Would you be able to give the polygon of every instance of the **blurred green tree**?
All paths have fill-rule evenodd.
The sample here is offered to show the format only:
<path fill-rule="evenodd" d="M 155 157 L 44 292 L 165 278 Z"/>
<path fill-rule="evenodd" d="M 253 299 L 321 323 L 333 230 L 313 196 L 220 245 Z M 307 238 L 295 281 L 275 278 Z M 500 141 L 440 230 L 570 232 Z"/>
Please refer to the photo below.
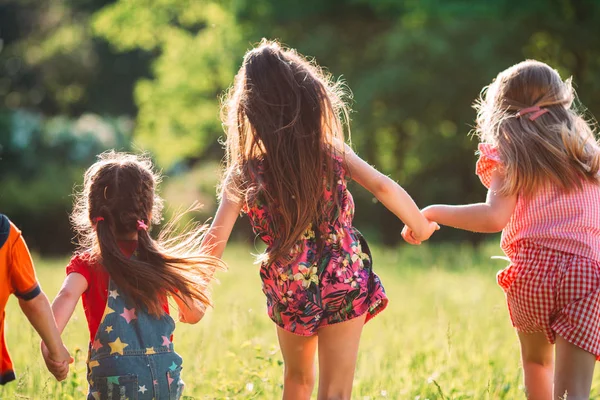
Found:
<path fill-rule="evenodd" d="M 47 118 L 37 113 L 20 110 L 15 112 L 0 112 L 0 153 L 2 157 L 0 164 L 0 212 L 7 214 L 24 231 L 29 244 L 32 248 L 47 253 L 61 254 L 71 249 L 70 240 L 72 234 L 68 216 L 72 207 L 74 186 L 82 181 L 85 168 L 95 161 L 95 156 L 108 148 L 130 149 L 132 122 L 126 118 L 102 118 L 93 114 L 85 114 L 75 120 L 62 116 Z"/>
<path fill-rule="evenodd" d="M 133 115 L 136 111 L 132 93 L 133 84 L 140 78 L 149 74 L 148 67 L 152 54 L 139 50 L 118 54 L 112 51 L 107 43 L 93 35 L 89 21 L 92 13 L 113 2 L 109 0 L 59 0 L 48 2 L 41 2 L 29 0 L 7 0 L 0 3 L 0 104 L 9 109 L 27 108 L 41 111 L 47 115 L 65 114 L 71 116 L 78 116 L 86 112 L 115 115 Z"/>
<path fill-rule="evenodd" d="M 95 29 L 119 49 L 161 49 L 153 70 L 153 79 L 140 81 L 136 90 L 136 100 L 140 110 L 138 141 L 158 152 L 160 160 L 168 163 L 183 155 L 189 156 L 203 150 L 221 134 L 216 116 L 218 93 L 230 83 L 243 51 L 241 42 L 252 43 L 263 37 L 277 38 L 311 56 L 335 74 L 344 76 L 355 95 L 353 130 L 354 143 L 362 155 L 401 182 L 421 205 L 437 201 L 456 202 L 474 201 L 483 198 L 484 190 L 473 173 L 476 143 L 468 135 L 475 115 L 470 106 L 481 90 L 501 70 L 528 57 L 549 62 L 565 76 L 573 75 L 582 89 L 581 97 L 592 110 L 600 107 L 599 78 L 594 72 L 599 65 L 600 23 L 600 3 L 592 0 L 550 1 L 546 0 L 478 2 L 459 0 L 398 1 L 394 0 L 298 0 L 282 1 L 262 0 L 227 2 L 172 0 L 157 3 L 144 0 L 118 1 L 101 11 L 95 18 Z M 394 242 L 399 238 L 400 223 L 393 223 L 385 209 L 368 207 L 370 197 L 359 192 L 359 202 L 363 203 L 367 212 L 357 214 L 360 221 L 372 229 L 373 213 L 379 215 L 377 229 L 385 241 Z"/>
<path fill-rule="evenodd" d="M 103 36 L 119 51 L 129 51 L 138 48 L 159 54 L 152 65 L 153 79 L 141 79 L 135 87 L 135 97 L 139 110 L 136 129 L 136 144 L 155 153 L 158 161 L 168 167 L 183 157 L 200 156 L 222 132 L 219 120 L 218 96 L 231 84 L 236 62 L 232 54 L 239 54 L 241 37 L 234 16 L 228 9 L 227 2 L 214 1 L 172 0 L 155 1 L 147 0 L 127 0 L 106 7 L 95 15 L 93 26 L 96 33 Z"/>
<path fill-rule="evenodd" d="M 238 13 L 240 24 L 247 27 L 247 35 L 254 41 L 263 36 L 276 37 L 310 55 L 337 75 L 343 75 L 355 94 L 353 130 L 353 141 L 359 152 L 378 167 L 400 181 L 422 206 L 436 202 L 460 203 L 483 200 L 485 191 L 474 174 L 476 140 L 469 137 L 476 112 L 470 107 L 483 88 L 502 70 L 526 58 L 540 59 L 557 68 L 564 78 L 572 75 L 579 87 L 582 101 L 592 110 L 600 109 L 599 77 L 595 72 L 600 65 L 600 2 L 589 0 L 554 1 L 549 0 L 476 2 L 460 0 L 397 1 L 393 0 L 336 0 L 325 2 L 316 0 L 281 2 L 258 0 L 249 3 Z M 358 191 L 360 204 L 357 208 L 357 225 L 377 230 L 382 240 L 392 244 L 398 239 L 401 225 L 382 207 L 367 207 L 370 196 Z M 478 239 L 483 237 L 446 230 L 435 236 Z"/>

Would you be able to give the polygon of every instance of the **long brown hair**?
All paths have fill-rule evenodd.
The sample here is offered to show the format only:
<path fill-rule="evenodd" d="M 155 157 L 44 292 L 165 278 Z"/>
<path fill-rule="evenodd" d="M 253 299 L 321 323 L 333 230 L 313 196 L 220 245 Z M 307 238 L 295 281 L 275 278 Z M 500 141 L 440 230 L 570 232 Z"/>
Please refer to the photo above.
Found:
<path fill-rule="evenodd" d="M 334 82 L 328 74 L 292 49 L 286 49 L 276 42 L 263 39 L 257 47 L 247 52 L 233 85 L 225 99 L 222 118 L 227 131 L 226 150 L 226 179 L 224 188 L 230 195 L 250 201 L 260 196 L 273 211 L 274 227 L 277 233 L 268 258 L 269 263 L 288 254 L 301 235 L 312 225 L 317 235 L 324 214 L 323 191 L 325 187 L 334 188 L 335 184 L 332 156 L 337 152 L 343 152 L 344 128 L 348 121 L 348 109 L 344 101 L 347 92 L 340 81 Z M 261 183 L 256 180 L 258 159 L 263 163 L 264 171 Z"/>
<path fill-rule="evenodd" d="M 598 173 L 600 166 L 600 153 L 594 131 L 574 106 L 576 96 L 570 79 L 563 81 L 557 71 L 542 62 L 528 60 L 515 65 L 500 73 L 491 85 L 485 88 L 479 101 L 475 106 L 478 112 L 476 132 L 481 140 L 497 146 L 505 169 L 505 182 L 501 192 L 505 194 L 513 194 L 520 193 L 529 195 L 550 183 L 567 190 L 581 187 L 583 181 L 598 182 Z M 536 106 L 540 107 L 545 113 L 532 120 L 526 116 L 520 117 L 516 114 L 521 110 Z"/>
<path fill-rule="evenodd" d="M 183 299 L 195 299 L 209 306 L 208 286 L 213 279 L 215 269 L 225 267 L 220 260 L 206 255 L 201 246 L 203 230 L 193 224 L 177 235 L 173 235 L 177 218 L 170 222 L 155 241 L 146 229 L 139 229 L 139 221 L 148 226 L 161 221 L 163 201 L 156 193 L 157 185 L 160 181 L 160 175 L 154 171 L 151 161 L 145 157 L 111 151 L 100 155 L 96 163 L 85 172 L 83 190 L 77 194 L 71 221 L 77 233 L 80 250 L 87 253 L 105 269 L 116 284 L 139 306 L 145 306 L 152 315 L 161 316 L 164 312 L 162 306 L 164 295 L 178 296 Z M 117 238 L 138 231 L 137 257 L 127 258 L 120 249 Z"/>

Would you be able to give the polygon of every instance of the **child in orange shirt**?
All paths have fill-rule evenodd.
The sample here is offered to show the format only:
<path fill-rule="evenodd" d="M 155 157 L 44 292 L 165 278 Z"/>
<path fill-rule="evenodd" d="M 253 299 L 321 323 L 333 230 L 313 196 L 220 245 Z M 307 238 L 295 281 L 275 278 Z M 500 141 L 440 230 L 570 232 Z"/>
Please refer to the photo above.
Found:
<path fill-rule="evenodd" d="M 4 338 L 4 309 L 10 295 L 15 294 L 19 299 L 20 307 L 42 339 L 49 350 L 49 358 L 46 362 L 48 369 L 59 381 L 65 379 L 69 369 L 69 364 L 72 360 L 60 337 L 48 300 L 37 282 L 31 257 L 21 233 L 9 220 L 6 216 L 0 214 L 0 385 L 4 385 L 16 378 Z"/>

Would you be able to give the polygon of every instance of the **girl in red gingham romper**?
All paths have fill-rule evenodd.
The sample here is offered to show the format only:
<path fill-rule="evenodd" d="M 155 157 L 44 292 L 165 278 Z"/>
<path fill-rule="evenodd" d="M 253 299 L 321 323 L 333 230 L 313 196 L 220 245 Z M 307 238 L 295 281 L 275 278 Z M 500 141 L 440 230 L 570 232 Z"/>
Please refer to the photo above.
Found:
<path fill-rule="evenodd" d="M 568 399 L 588 399 L 596 357 L 600 360 L 600 186 L 598 180 L 600 152 L 592 131 L 581 116 L 572 109 L 574 94 L 570 80 L 563 82 L 557 72 L 545 64 L 534 61 L 524 61 L 500 73 L 478 104 L 477 132 L 481 140 L 476 172 L 484 185 L 489 189 L 486 203 L 458 206 L 434 205 L 422 210 L 427 218 L 440 224 L 478 232 L 496 232 L 502 229 L 501 246 L 511 264 L 499 273 L 496 279 L 505 292 L 511 321 L 518 333 L 521 344 L 525 384 L 529 399 L 562 399 L 566 392 Z M 410 229 L 405 229 L 403 235 L 408 242 L 412 241 Z M 552 349 L 556 342 L 555 361 Z"/>

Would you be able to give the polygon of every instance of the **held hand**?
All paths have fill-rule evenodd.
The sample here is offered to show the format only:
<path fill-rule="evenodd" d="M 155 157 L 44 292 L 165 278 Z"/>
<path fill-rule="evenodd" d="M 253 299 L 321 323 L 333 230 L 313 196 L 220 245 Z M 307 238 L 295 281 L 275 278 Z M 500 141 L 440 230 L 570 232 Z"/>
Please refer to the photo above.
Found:
<path fill-rule="evenodd" d="M 41 342 L 41 352 L 48 370 L 53 374 L 58 381 L 62 381 L 67 377 L 69 370 L 69 364 L 73 363 L 74 359 L 70 355 L 67 349 L 63 345 L 57 354 L 51 354 L 44 342 Z"/>
<path fill-rule="evenodd" d="M 416 240 L 420 242 L 428 240 L 433 234 L 436 231 L 440 229 L 440 226 L 435 222 L 430 220 L 427 226 L 427 228 L 420 236 L 416 234 L 413 231 L 413 236 Z"/>
<path fill-rule="evenodd" d="M 401 234 L 404 240 L 408 243 L 412 245 L 419 245 L 422 243 L 414 237 L 414 231 L 413 233 L 412 229 L 405 225 L 403 229 Z"/>
<path fill-rule="evenodd" d="M 429 220 L 426 230 L 419 235 L 414 232 L 410 227 L 406 226 L 404 227 L 402 232 L 402 236 L 405 241 L 410 244 L 417 245 L 421 244 L 424 241 L 428 240 L 435 231 L 440 229 L 440 226 L 435 222 Z"/>
<path fill-rule="evenodd" d="M 416 241 L 424 241 L 428 239 L 435 231 L 440 229 L 439 224 L 434 221 L 438 221 L 438 212 L 437 214 L 438 209 L 436 205 L 431 205 L 421 210 L 422 215 L 429 221 L 428 229 L 424 232 L 422 237 L 412 234 Z"/>

